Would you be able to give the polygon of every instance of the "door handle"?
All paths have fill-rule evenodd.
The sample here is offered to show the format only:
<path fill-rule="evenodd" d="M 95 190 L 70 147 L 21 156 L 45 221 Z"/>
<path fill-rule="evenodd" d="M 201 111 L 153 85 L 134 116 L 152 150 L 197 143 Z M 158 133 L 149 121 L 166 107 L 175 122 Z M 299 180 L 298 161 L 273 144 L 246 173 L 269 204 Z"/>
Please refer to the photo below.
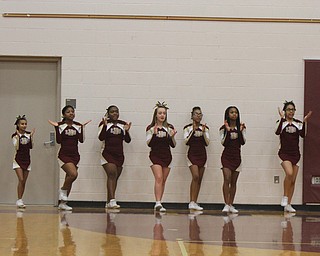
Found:
<path fill-rule="evenodd" d="M 54 146 L 55 144 L 55 132 L 53 131 L 51 131 L 49 135 L 51 137 L 49 138 L 50 140 L 46 142 L 44 142 L 45 147 L 47 145 Z"/>

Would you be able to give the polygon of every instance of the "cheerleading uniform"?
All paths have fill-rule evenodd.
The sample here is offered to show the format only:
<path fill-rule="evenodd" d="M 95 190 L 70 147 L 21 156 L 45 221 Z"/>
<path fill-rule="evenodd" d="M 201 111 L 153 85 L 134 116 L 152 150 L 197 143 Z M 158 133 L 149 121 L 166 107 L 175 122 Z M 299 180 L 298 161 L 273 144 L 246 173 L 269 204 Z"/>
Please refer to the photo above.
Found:
<path fill-rule="evenodd" d="M 239 166 L 240 166 L 241 162 L 241 146 L 245 144 L 246 140 L 245 136 L 246 132 L 246 131 L 245 127 L 240 133 L 236 127 L 228 132 L 225 127 L 226 126 L 222 126 L 220 129 L 220 133 L 221 143 L 224 147 L 224 149 L 221 158 L 222 168 L 227 168 L 231 170 L 232 171 L 236 171 Z"/>
<path fill-rule="evenodd" d="M 74 121 L 70 127 L 66 122 L 63 121 L 58 123 L 58 126 L 55 126 L 56 135 L 56 139 L 57 143 L 61 145 L 58 155 L 58 160 L 61 167 L 67 163 L 73 163 L 76 167 L 80 160 L 80 156 L 78 150 L 78 142 L 83 143 L 84 141 L 84 129 L 83 125 L 79 123 Z"/>
<path fill-rule="evenodd" d="M 26 132 L 23 134 L 21 134 L 17 132 L 16 132 L 10 137 L 12 137 L 12 141 L 15 148 L 15 154 L 13 162 L 13 169 L 21 168 L 21 169 L 30 171 L 31 169 L 30 151 L 33 147 L 33 141 L 30 132 Z"/>
<path fill-rule="evenodd" d="M 286 119 L 282 118 L 282 119 L 277 121 L 276 135 L 279 135 L 280 139 L 280 148 L 278 152 L 279 157 L 283 161 L 290 161 L 294 165 L 298 165 L 301 156 L 299 148 L 299 136 L 303 138 L 306 136 L 306 123 L 295 119 L 290 123 Z"/>
<path fill-rule="evenodd" d="M 146 134 L 147 144 L 151 149 L 149 155 L 149 159 L 150 159 L 152 163 L 151 165 L 157 164 L 163 167 L 171 167 L 170 164 L 172 161 L 172 157 L 170 147 L 174 148 L 176 144 L 175 139 L 170 136 L 170 132 L 175 128 L 171 125 L 167 126 L 169 127 L 165 127 L 159 128 L 157 130 L 157 134 L 154 134 L 154 127 L 148 126 L 146 130 Z"/>
<path fill-rule="evenodd" d="M 206 149 L 205 147 L 209 145 L 209 128 L 206 126 L 203 132 L 203 127 L 202 123 L 194 132 L 193 128 L 193 124 L 189 124 L 184 127 L 184 138 L 185 142 L 189 147 L 187 154 L 187 158 L 188 166 L 195 165 L 199 166 L 200 167 L 206 167 L 207 157 Z"/>
<path fill-rule="evenodd" d="M 103 165 L 107 163 L 112 163 L 121 168 L 124 162 L 123 144 L 123 140 L 128 144 L 131 140 L 130 134 L 125 129 L 126 122 L 119 120 L 115 123 L 110 123 L 112 122 L 106 124 L 102 121 L 99 125 L 99 132 L 98 137 L 100 141 L 103 141 L 102 152 L 101 164 Z"/>

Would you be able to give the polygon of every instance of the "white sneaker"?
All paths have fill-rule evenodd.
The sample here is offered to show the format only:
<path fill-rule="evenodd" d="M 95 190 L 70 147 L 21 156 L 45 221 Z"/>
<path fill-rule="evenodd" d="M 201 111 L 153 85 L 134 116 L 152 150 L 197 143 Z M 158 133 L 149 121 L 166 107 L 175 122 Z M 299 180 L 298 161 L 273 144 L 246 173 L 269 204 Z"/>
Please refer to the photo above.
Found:
<path fill-rule="evenodd" d="M 289 204 L 284 207 L 284 211 L 291 213 L 295 213 L 297 211 L 290 205 L 292 204 Z"/>
<path fill-rule="evenodd" d="M 161 203 L 156 203 L 156 206 L 155 204 L 154 209 L 155 211 L 166 212 L 166 210 L 162 205 Z"/>
<path fill-rule="evenodd" d="M 189 207 L 190 210 L 202 211 L 203 209 L 203 207 L 201 207 L 196 203 L 193 201 L 191 202 L 190 202 L 188 207 Z"/>
<path fill-rule="evenodd" d="M 68 201 L 67 190 L 60 190 L 59 193 L 59 200 L 66 201 Z"/>
<path fill-rule="evenodd" d="M 59 204 L 58 209 L 61 210 L 71 211 L 72 209 L 73 208 L 69 206 L 64 202 L 63 202 Z"/>
<path fill-rule="evenodd" d="M 25 208 L 26 207 L 22 199 L 18 199 L 16 202 L 16 206 L 19 208 Z"/>
<path fill-rule="evenodd" d="M 223 209 L 222 212 L 224 213 L 228 213 L 230 210 L 230 206 L 226 204 Z"/>
<path fill-rule="evenodd" d="M 236 208 L 235 210 L 235 207 L 231 205 L 229 209 L 229 212 L 235 214 L 237 214 L 239 212 Z"/>
<path fill-rule="evenodd" d="M 115 199 L 111 199 L 109 203 L 106 204 L 106 208 L 115 209 L 121 208 L 120 207 L 120 205 L 118 205 Z"/>
<path fill-rule="evenodd" d="M 286 206 L 288 205 L 288 197 L 287 196 L 283 196 L 281 202 L 281 206 L 285 207 Z"/>

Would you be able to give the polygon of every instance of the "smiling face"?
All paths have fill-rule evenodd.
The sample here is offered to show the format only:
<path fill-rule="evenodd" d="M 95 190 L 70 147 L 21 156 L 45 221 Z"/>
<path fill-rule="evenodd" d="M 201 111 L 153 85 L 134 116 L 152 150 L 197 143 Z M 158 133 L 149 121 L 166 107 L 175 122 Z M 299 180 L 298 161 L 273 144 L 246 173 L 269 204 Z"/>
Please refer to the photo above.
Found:
<path fill-rule="evenodd" d="M 285 109 L 284 112 L 285 110 L 285 117 L 291 119 L 293 119 L 294 115 L 296 110 L 294 105 L 290 104 L 288 104 Z"/>
<path fill-rule="evenodd" d="M 118 120 L 119 116 L 119 109 L 115 106 L 111 107 L 108 111 L 108 118 L 111 119 L 109 120 L 113 122 Z"/>
<path fill-rule="evenodd" d="M 74 108 L 70 107 L 66 107 L 68 108 L 64 109 L 63 113 L 63 117 L 67 122 L 67 120 L 72 121 L 75 117 L 75 112 Z"/>
<path fill-rule="evenodd" d="M 26 131 L 27 125 L 27 121 L 25 119 L 21 119 L 21 121 L 20 119 L 17 125 L 17 129 L 18 129 L 20 133 L 24 133 Z"/>

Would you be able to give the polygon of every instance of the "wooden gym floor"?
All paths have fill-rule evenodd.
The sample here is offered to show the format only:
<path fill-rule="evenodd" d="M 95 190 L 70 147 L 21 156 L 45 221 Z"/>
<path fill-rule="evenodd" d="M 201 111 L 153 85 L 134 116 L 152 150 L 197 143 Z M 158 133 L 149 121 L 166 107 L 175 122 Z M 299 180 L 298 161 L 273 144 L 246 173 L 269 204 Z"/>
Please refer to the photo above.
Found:
<path fill-rule="evenodd" d="M 152 255 L 194 255 L 205 256 L 210 255 L 227 256 L 256 256 L 260 255 L 271 256 L 275 255 L 280 256 L 290 255 L 301 256 L 309 255 L 320 256 L 320 213 L 316 211 L 308 212 L 299 210 L 296 215 L 290 214 L 285 214 L 281 211 L 242 211 L 237 215 L 222 215 L 220 210 L 208 210 L 201 213 L 196 213 L 185 210 L 176 210 L 170 209 L 164 214 L 154 213 L 152 209 L 134 209 L 106 210 L 102 208 L 76 208 L 71 212 L 59 212 L 56 207 L 48 206 L 29 206 L 23 211 L 19 211 L 13 206 L 0 205 L 0 256 L 15 255 L 60 255 L 64 256 L 75 255 L 95 255 L 99 256 L 106 255 L 116 256 L 121 255 L 137 256 Z"/>

